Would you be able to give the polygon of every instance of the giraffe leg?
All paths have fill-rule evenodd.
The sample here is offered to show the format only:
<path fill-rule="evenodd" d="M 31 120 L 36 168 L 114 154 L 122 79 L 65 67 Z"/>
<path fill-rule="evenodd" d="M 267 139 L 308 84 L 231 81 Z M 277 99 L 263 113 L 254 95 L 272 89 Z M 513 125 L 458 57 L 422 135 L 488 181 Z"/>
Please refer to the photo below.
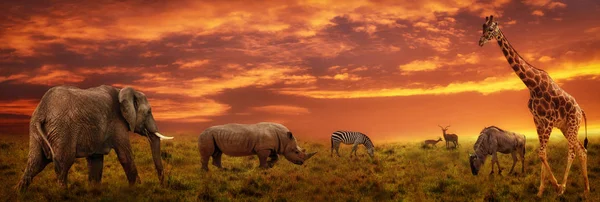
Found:
<path fill-rule="evenodd" d="M 584 178 L 585 187 L 584 192 L 585 194 L 589 194 L 590 190 L 589 181 L 587 171 L 587 152 L 586 150 L 581 143 L 577 142 L 577 146 L 579 154 L 579 158 L 580 158 L 582 174 Z"/>
<path fill-rule="evenodd" d="M 562 184 L 563 188 L 563 193 L 566 186 L 566 184 L 571 164 L 573 160 L 578 154 L 580 159 L 581 165 L 582 174 L 584 178 L 585 188 L 583 193 L 589 193 L 589 182 L 587 172 L 587 151 L 583 146 L 577 139 L 577 132 L 580 126 L 576 126 L 570 127 L 567 131 L 563 131 L 563 133 L 568 140 L 569 144 L 569 150 L 567 166 Z"/>
<path fill-rule="evenodd" d="M 546 173 L 548 176 L 552 185 L 560 192 L 561 192 L 561 187 L 558 183 L 551 169 L 547 160 L 547 153 L 546 149 L 547 149 L 548 136 L 547 135 L 546 139 L 540 140 L 541 146 L 539 152 L 539 156 Z M 538 194 L 540 197 L 543 191 L 541 188 L 539 193 Z M 542 180 L 545 178 L 542 174 Z"/>
<path fill-rule="evenodd" d="M 537 195 L 540 197 L 543 193 L 544 189 L 544 181 L 547 174 L 551 182 L 551 184 L 555 186 L 558 190 L 562 190 L 552 172 L 551 168 L 547 160 L 547 145 L 552 129 L 552 125 L 536 120 L 536 124 L 538 136 L 540 144 L 540 148 L 539 149 L 538 154 L 542 163 L 542 168 L 541 181 L 539 191 Z M 546 174 L 543 173 L 546 172 Z"/>

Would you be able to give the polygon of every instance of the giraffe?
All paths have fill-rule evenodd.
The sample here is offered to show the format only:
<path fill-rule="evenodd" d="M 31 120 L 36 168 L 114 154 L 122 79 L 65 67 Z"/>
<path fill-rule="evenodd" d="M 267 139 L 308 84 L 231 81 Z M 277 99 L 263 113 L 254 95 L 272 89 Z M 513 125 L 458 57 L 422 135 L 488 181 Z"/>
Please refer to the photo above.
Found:
<path fill-rule="evenodd" d="M 564 193 L 569 172 L 573 159 L 578 155 L 580 159 L 581 167 L 585 185 L 584 193 L 588 194 L 590 189 L 587 172 L 587 122 L 584 111 L 580 107 L 572 96 L 559 87 L 551 78 L 548 73 L 531 65 L 520 56 L 508 41 L 498 26 L 498 22 L 494 21 L 493 16 L 490 16 L 483 25 L 483 30 L 482 35 L 479 41 L 479 47 L 495 38 L 509 64 L 516 74 L 528 88 L 530 93 L 530 99 L 528 103 L 528 107 L 533 116 L 534 122 L 537 130 L 540 146 L 538 152 L 539 157 L 542 163 L 541 170 L 541 179 L 539 189 L 537 195 L 541 197 L 545 188 L 544 182 L 547 174 L 552 184 L 560 195 Z M 554 127 L 559 128 L 568 141 L 568 159 L 562 184 L 559 184 L 553 174 L 547 160 L 547 145 L 551 132 Z M 586 137 L 583 146 L 577 139 L 578 132 L 582 117 L 585 122 L 585 131 Z"/>

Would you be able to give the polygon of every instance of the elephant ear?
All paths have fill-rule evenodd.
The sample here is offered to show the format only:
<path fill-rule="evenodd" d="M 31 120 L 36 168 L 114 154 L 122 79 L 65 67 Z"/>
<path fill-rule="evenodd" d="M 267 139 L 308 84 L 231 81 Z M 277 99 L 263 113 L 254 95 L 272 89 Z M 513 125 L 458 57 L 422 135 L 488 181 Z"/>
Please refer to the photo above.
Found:
<path fill-rule="evenodd" d="M 121 89 L 119 93 L 119 97 L 120 109 L 121 113 L 125 119 L 129 127 L 129 131 L 134 131 L 135 127 L 136 119 L 137 104 L 135 98 L 134 89 L 130 87 L 126 87 L 122 89 Z"/>
<path fill-rule="evenodd" d="M 294 138 L 291 132 L 290 133 L 288 130 L 287 135 L 289 139 L 294 139 Z"/>

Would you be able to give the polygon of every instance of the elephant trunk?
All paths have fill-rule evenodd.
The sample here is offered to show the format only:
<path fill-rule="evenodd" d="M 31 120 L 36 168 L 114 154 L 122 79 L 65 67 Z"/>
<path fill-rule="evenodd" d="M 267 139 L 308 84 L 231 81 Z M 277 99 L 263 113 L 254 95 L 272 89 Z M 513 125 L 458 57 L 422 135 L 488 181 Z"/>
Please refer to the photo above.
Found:
<path fill-rule="evenodd" d="M 160 143 L 161 138 L 160 138 L 156 135 L 150 135 L 149 137 L 152 155 L 155 166 L 160 183 L 163 184 L 164 178 L 164 170 L 161 159 L 161 152 Z"/>

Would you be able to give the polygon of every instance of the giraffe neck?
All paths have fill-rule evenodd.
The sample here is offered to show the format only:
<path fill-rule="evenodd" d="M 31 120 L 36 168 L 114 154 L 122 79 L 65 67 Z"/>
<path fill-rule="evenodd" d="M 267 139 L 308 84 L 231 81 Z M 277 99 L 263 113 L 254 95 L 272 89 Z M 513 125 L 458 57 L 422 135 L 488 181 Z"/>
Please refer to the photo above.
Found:
<path fill-rule="evenodd" d="M 537 85 L 534 77 L 539 70 L 531 65 L 522 58 L 512 46 L 502 32 L 500 29 L 498 34 L 497 41 L 507 61 L 516 74 L 530 90 L 536 87 Z"/>

